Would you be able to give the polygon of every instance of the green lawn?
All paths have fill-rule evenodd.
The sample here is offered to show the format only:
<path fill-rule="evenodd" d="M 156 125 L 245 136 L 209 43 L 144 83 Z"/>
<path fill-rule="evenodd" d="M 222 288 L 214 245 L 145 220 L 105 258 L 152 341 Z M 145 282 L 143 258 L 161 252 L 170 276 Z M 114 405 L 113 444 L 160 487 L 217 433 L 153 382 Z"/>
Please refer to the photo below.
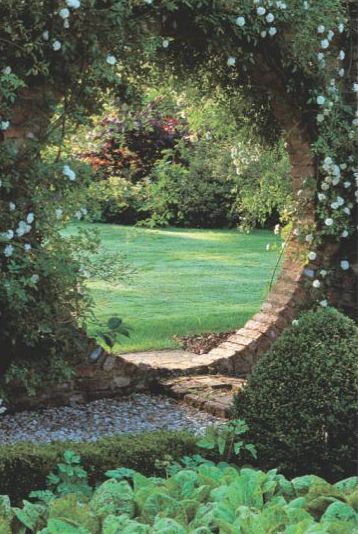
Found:
<path fill-rule="evenodd" d="M 113 287 L 99 280 L 89 282 L 96 304 L 96 312 L 100 320 L 104 320 L 116 313 L 133 329 L 129 340 L 124 339 L 114 348 L 119 352 L 167 348 L 177 346 L 171 336 L 214 331 L 218 332 L 240 327 L 257 310 L 264 299 L 277 261 L 277 252 L 265 252 L 266 244 L 274 242 L 275 238 L 271 231 L 255 231 L 249 235 L 233 230 L 221 230 L 145 229 L 104 224 L 95 224 L 101 233 L 103 250 L 110 251 L 117 250 L 124 253 L 138 272 L 129 284 L 119 287 Z"/>

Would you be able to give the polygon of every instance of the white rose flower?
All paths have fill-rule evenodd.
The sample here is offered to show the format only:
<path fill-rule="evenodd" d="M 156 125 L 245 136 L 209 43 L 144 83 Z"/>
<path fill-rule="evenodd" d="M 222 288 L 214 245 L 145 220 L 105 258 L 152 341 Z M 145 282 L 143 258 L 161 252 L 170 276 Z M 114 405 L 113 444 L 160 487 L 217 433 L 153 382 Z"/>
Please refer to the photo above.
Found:
<path fill-rule="evenodd" d="M 69 20 L 70 19 L 65 19 L 63 23 L 64 28 L 67 29 L 70 27 Z"/>
<path fill-rule="evenodd" d="M 344 270 L 348 270 L 350 267 L 349 261 L 345 260 L 342 260 L 340 263 L 341 269 Z"/>
<path fill-rule="evenodd" d="M 264 30 L 260 32 L 261 37 L 264 38 L 267 36 L 267 32 Z"/>
<path fill-rule="evenodd" d="M 30 281 L 35 284 L 39 281 L 39 275 L 35 274 L 31 276 Z"/>
<path fill-rule="evenodd" d="M 320 288 L 321 284 L 321 282 L 317 279 L 313 281 L 312 286 L 317 289 Z"/>
<path fill-rule="evenodd" d="M 11 211 L 15 211 L 16 207 L 16 204 L 12 202 L 10 202 L 9 205 L 9 210 Z"/>
<path fill-rule="evenodd" d="M 33 213 L 29 213 L 27 216 L 27 220 L 26 218 L 28 224 L 32 224 L 32 223 L 34 220 L 34 215 Z"/>
<path fill-rule="evenodd" d="M 11 240 L 14 236 L 14 233 L 12 229 L 8 230 L 3 234 L 4 238 L 9 239 L 7 240 Z"/>
<path fill-rule="evenodd" d="M 345 58 L 345 52 L 342 50 L 340 51 L 338 56 L 339 60 L 343 61 Z"/>
<path fill-rule="evenodd" d="M 8 66 L 2 69 L 3 74 L 7 75 L 11 74 L 12 70 L 10 66 Z"/>
<path fill-rule="evenodd" d="M 227 61 L 227 65 L 230 67 L 231 67 L 235 66 L 236 62 L 236 58 L 232 56 L 230 56 Z"/>
<path fill-rule="evenodd" d="M 324 182 L 321 184 L 321 189 L 325 191 L 327 191 L 329 188 L 329 184 Z"/>
<path fill-rule="evenodd" d="M 311 250 L 308 254 L 308 256 L 309 260 L 314 261 L 317 257 L 317 256 L 316 252 L 312 251 Z"/>
<path fill-rule="evenodd" d="M 10 257 L 13 253 L 14 251 L 14 247 L 11 245 L 6 245 L 6 247 L 4 249 L 4 254 L 6 257 Z"/>
<path fill-rule="evenodd" d="M 324 96 L 320 95 L 319 95 L 316 100 L 318 105 L 324 105 L 324 104 L 326 100 Z"/>
<path fill-rule="evenodd" d="M 331 218 L 326 218 L 325 221 L 326 226 L 332 226 L 334 223 L 333 219 Z"/>
<path fill-rule="evenodd" d="M 64 8 L 59 11 L 59 15 L 62 19 L 66 19 L 70 16 L 70 12 L 68 8 Z"/>
<path fill-rule="evenodd" d="M 32 247 L 31 248 L 31 244 L 26 243 L 24 246 L 24 250 L 27 252 L 28 252 L 30 251 Z"/>
<path fill-rule="evenodd" d="M 291 324 L 293 325 L 291 326 L 297 327 L 299 325 L 299 321 L 296 319 L 294 319 Z"/>
<path fill-rule="evenodd" d="M 75 181 L 76 179 L 76 173 L 71 169 L 69 165 L 64 165 L 63 170 L 63 174 L 71 181 Z"/>
<path fill-rule="evenodd" d="M 321 40 L 320 44 L 322 49 L 327 49 L 329 47 L 329 43 L 328 39 L 325 39 Z"/>
<path fill-rule="evenodd" d="M 1 121 L 0 124 L 0 129 L 4 131 L 8 129 L 10 125 L 10 122 L 7 120 L 3 121 Z"/>
<path fill-rule="evenodd" d="M 358 83 L 356 82 L 354 82 L 353 85 L 353 92 L 357 93 L 358 91 Z"/>
<path fill-rule="evenodd" d="M 239 16 L 238 18 L 237 16 L 236 23 L 239 27 L 243 27 L 246 23 L 245 17 L 241 16 Z"/>
<path fill-rule="evenodd" d="M 310 243 L 312 242 L 314 237 L 313 238 L 313 234 L 307 234 L 305 238 L 306 242 Z"/>
<path fill-rule="evenodd" d="M 340 77 L 344 77 L 345 72 L 344 68 L 340 68 L 342 69 L 339 69 L 338 73 Z"/>
<path fill-rule="evenodd" d="M 106 62 L 110 65 L 112 66 L 116 64 L 117 63 L 117 59 L 112 55 L 108 55 L 106 58 Z"/>
<path fill-rule="evenodd" d="M 321 33 L 320 34 L 324 33 L 325 29 L 325 26 L 323 25 L 319 25 L 317 28 L 317 33 Z"/>
<path fill-rule="evenodd" d="M 336 208 L 337 210 L 339 206 L 337 202 L 333 202 L 332 204 L 331 202 L 331 208 L 335 210 Z"/>
<path fill-rule="evenodd" d="M 344 230 L 341 235 L 343 238 L 347 238 L 349 234 L 350 233 L 346 230 Z"/>
<path fill-rule="evenodd" d="M 316 118 L 317 122 L 319 123 L 323 122 L 325 117 L 324 116 L 323 114 L 318 114 Z"/>
<path fill-rule="evenodd" d="M 277 31 L 277 28 L 275 27 L 271 27 L 268 31 L 269 35 L 272 36 L 276 35 Z"/>
<path fill-rule="evenodd" d="M 56 40 L 55 40 L 52 45 L 53 50 L 56 51 L 60 50 L 62 46 L 60 41 Z"/>
<path fill-rule="evenodd" d="M 274 16 L 272 13 L 269 13 L 266 17 L 266 21 L 269 23 L 273 22 L 275 17 Z"/>
<path fill-rule="evenodd" d="M 257 14 L 261 16 L 265 14 L 266 13 L 266 9 L 264 7 L 260 6 L 261 7 L 258 7 L 256 11 L 257 11 Z"/>
<path fill-rule="evenodd" d="M 43 32 L 42 35 L 43 39 L 46 41 L 50 40 L 49 39 L 49 31 L 47 30 Z"/>
<path fill-rule="evenodd" d="M 351 186 L 351 182 L 349 181 L 345 181 L 343 184 L 346 189 L 350 187 Z"/>
<path fill-rule="evenodd" d="M 321 201 L 325 200 L 326 199 L 326 195 L 323 193 L 318 193 L 318 200 Z"/>
<path fill-rule="evenodd" d="M 80 0 L 66 0 L 66 2 L 67 6 L 74 9 L 78 9 L 80 6 L 81 5 Z"/>
<path fill-rule="evenodd" d="M 327 273 L 327 271 L 323 269 L 321 271 L 320 269 L 320 274 L 323 278 L 326 277 Z"/>
<path fill-rule="evenodd" d="M 343 207 L 343 212 L 348 215 L 350 215 L 351 211 L 349 207 L 345 207 L 344 209 Z"/>
<path fill-rule="evenodd" d="M 324 300 L 321 300 L 319 304 L 320 304 L 321 307 L 327 307 L 328 305 L 328 301 L 326 299 L 322 299 Z"/>
<path fill-rule="evenodd" d="M 338 29 L 340 33 L 343 33 L 345 28 L 344 24 L 342 23 L 341 22 L 338 26 Z"/>

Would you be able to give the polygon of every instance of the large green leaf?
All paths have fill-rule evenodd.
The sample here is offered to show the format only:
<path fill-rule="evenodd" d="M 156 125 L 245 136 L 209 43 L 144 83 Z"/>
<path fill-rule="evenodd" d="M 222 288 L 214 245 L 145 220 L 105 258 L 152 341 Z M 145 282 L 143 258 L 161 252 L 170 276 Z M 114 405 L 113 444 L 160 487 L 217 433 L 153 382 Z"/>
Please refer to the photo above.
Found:
<path fill-rule="evenodd" d="M 109 514 L 114 514 L 118 515 L 122 514 L 126 514 L 130 517 L 134 517 L 135 509 L 134 496 L 132 488 L 126 480 L 118 481 L 114 479 L 109 479 L 96 489 L 90 502 L 90 506 L 94 513 L 99 517 L 104 517 Z"/>

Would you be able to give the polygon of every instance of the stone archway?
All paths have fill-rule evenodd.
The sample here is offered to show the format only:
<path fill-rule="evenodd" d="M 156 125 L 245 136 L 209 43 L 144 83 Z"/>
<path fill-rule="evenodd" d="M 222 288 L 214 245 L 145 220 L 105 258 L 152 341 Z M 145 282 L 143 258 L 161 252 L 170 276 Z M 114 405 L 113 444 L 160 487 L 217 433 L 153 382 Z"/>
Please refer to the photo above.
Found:
<path fill-rule="evenodd" d="M 153 388 L 163 379 L 181 376 L 216 374 L 244 377 L 249 373 L 257 361 L 269 348 L 272 343 L 293 320 L 301 306 L 309 302 L 309 294 L 305 287 L 304 281 L 307 274 L 305 246 L 300 244 L 293 234 L 288 243 L 280 276 L 261 308 L 248 322 L 226 341 L 208 353 L 200 356 L 176 351 L 159 351 L 154 358 L 153 352 L 121 355 L 103 354 L 96 363 L 85 362 L 77 367 L 75 379 L 55 387 L 44 384 L 36 398 L 30 399 L 19 392 L 16 402 L 18 408 L 65 404 L 71 401 L 85 401 L 107 396 L 126 395 L 133 391 Z M 293 190 L 298 199 L 298 220 L 308 223 L 314 221 L 314 211 L 311 191 L 303 189 L 305 179 L 315 176 L 316 166 L 310 147 L 311 141 L 308 129 L 303 118 L 288 98 L 283 84 L 278 75 L 262 64 L 257 82 L 264 89 L 269 88 L 272 98 L 272 109 L 285 135 L 288 153 L 291 161 Z M 32 132 L 36 131 L 36 125 L 30 120 L 34 112 L 39 117 L 39 105 L 41 108 L 42 94 L 24 94 L 24 112 L 18 111 L 13 123 L 13 127 L 6 132 L 7 137 L 18 140 L 19 145 L 28 134 L 30 127 Z"/>
<path fill-rule="evenodd" d="M 185 360 L 186 356 L 174 351 L 171 360 L 164 358 L 153 361 L 150 355 L 104 355 L 95 363 L 86 362 L 76 369 L 77 375 L 73 380 L 55 387 L 43 384 L 43 391 L 33 400 L 17 397 L 18 407 L 34 405 L 67 403 L 69 399 L 80 400 L 88 400 L 102 396 L 126 394 L 134 389 L 151 387 L 159 378 L 174 375 L 183 375 L 213 373 L 244 376 L 250 371 L 260 357 L 270 346 L 286 326 L 292 322 L 300 306 L 308 304 L 310 300 L 309 294 L 305 287 L 305 279 L 313 277 L 315 266 L 306 265 L 305 248 L 293 236 L 287 247 L 282 273 L 259 312 L 225 342 L 205 355 L 197 356 L 192 355 Z M 310 146 L 312 141 L 310 119 L 309 114 L 302 115 L 288 96 L 283 76 L 270 67 L 263 57 L 257 57 L 256 70 L 251 73 L 254 84 L 272 91 L 272 109 L 286 136 L 288 151 L 291 160 L 293 189 L 299 200 L 298 220 L 309 223 L 314 221 L 314 213 L 312 191 L 303 187 L 305 179 L 316 176 L 317 168 Z M 33 94 L 29 91 L 20 102 L 13 121 L 13 128 L 6 132 L 7 137 L 18 139 L 19 145 L 28 134 L 37 130 L 33 118 L 38 116 L 39 103 L 43 104 L 43 94 Z M 336 245 L 330 251 L 328 247 L 324 252 L 328 256 L 334 254 L 336 250 Z"/>

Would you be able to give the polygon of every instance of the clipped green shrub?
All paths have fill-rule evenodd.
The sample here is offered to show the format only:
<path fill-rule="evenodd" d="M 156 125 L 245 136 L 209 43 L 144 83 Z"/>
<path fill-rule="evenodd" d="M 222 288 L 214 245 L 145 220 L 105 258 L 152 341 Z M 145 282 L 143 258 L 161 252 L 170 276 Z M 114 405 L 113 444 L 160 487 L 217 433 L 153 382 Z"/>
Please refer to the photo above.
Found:
<path fill-rule="evenodd" d="M 277 467 L 289 476 L 307 473 L 315 473 L 334 480 L 355 473 L 356 440 L 358 334 L 358 329 L 353 321 L 334 309 L 321 309 L 302 314 L 297 323 L 288 328 L 256 366 L 248 380 L 247 386 L 236 396 L 235 409 L 238 416 L 245 419 L 250 428 L 249 437 L 256 444 L 260 468 Z"/>
<path fill-rule="evenodd" d="M 195 437 L 191 434 L 184 432 L 158 431 L 137 435 L 131 435 L 102 438 L 95 442 L 89 443 L 80 442 L 76 443 L 60 442 L 37 445 L 30 443 L 23 443 L 0 446 L 0 495 L 8 494 L 14 503 L 34 490 L 45 489 L 47 476 L 62 459 L 64 451 L 68 449 L 80 454 L 82 464 L 89 473 L 89 479 L 92 484 L 104 479 L 103 472 L 123 465 L 137 470 L 145 474 L 152 474 L 155 470 L 156 460 L 164 460 L 168 454 L 176 459 L 195 451 Z"/>
<path fill-rule="evenodd" d="M 39 497 L 39 502 L 24 501 L 22 508 L 12 508 L 14 516 L 8 515 L 4 517 L 4 533 L 22 534 L 24 526 L 32 532 L 43 534 L 237 534 L 260 534 L 284 532 L 288 534 L 320 533 L 324 534 L 350 534 L 356 531 L 358 513 L 349 503 L 350 494 L 357 485 L 357 476 L 345 489 L 334 486 L 319 478 L 306 476 L 289 481 L 275 469 L 268 472 L 247 468 L 240 469 L 225 462 L 215 463 L 206 461 L 195 467 L 181 469 L 167 478 L 147 477 L 133 470 L 127 480 L 112 478 L 97 487 L 90 496 L 70 494 L 64 497 L 53 494 Z"/>

